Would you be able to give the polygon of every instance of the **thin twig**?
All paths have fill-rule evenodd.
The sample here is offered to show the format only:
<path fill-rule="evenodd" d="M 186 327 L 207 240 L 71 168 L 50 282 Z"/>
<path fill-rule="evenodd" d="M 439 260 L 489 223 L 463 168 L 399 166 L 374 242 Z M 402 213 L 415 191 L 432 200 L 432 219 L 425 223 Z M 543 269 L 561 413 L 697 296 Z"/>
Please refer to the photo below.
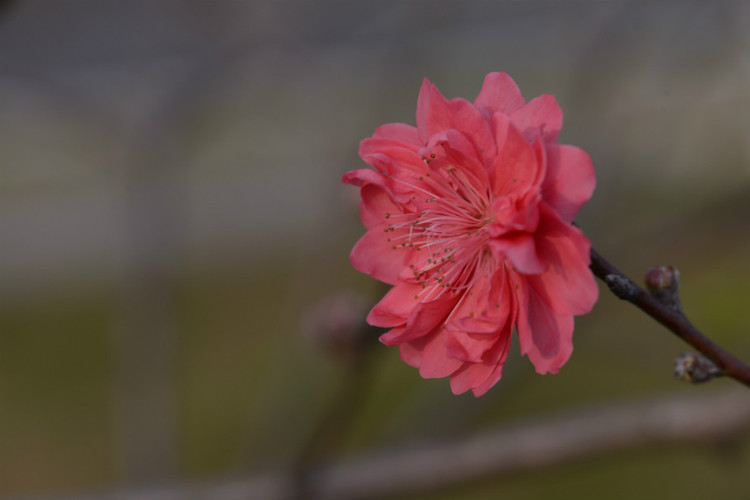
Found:
<path fill-rule="evenodd" d="M 750 388 L 750 367 L 716 344 L 707 337 L 692 324 L 682 312 L 671 307 L 655 298 L 631 280 L 600 255 L 592 248 L 591 253 L 591 268 L 594 274 L 608 285 L 611 291 L 621 299 L 629 301 L 681 338 L 715 363 L 723 375 L 733 378 Z"/>

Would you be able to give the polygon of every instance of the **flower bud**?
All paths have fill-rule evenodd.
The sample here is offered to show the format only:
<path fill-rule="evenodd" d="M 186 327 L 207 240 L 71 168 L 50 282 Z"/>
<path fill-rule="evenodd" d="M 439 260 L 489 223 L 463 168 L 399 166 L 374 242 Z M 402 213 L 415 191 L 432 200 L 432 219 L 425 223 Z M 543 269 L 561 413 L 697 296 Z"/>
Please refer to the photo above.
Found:
<path fill-rule="evenodd" d="M 303 330 L 308 338 L 325 352 L 337 358 L 349 356 L 357 352 L 362 343 L 362 335 L 367 326 L 365 322 L 368 306 L 365 300 L 359 295 L 349 292 L 342 292 L 321 299 L 313 305 L 303 319 Z"/>
<path fill-rule="evenodd" d="M 673 266 L 655 266 L 650 268 L 645 275 L 645 283 L 648 290 L 651 294 L 661 302 L 676 310 L 680 310 L 681 306 L 679 296 L 680 272 Z"/>

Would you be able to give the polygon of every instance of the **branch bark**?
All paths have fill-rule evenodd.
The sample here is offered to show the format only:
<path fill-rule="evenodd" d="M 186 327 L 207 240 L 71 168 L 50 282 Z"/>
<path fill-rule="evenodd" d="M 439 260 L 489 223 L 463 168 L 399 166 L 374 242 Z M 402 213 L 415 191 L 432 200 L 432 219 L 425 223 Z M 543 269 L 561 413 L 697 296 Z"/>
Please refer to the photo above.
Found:
<path fill-rule="evenodd" d="M 660 323 L 715 363 L 723 375 L 731 377 L 750 388 L 750 367 L 712 341 L 693 325 L 682 312 L 660 301 L 644 290 L 605 259 L 592 248 L 591 253 L 591 269 L 596 276 L 607 284 L 611 291 L 620 298 L 630 302 Z"/>

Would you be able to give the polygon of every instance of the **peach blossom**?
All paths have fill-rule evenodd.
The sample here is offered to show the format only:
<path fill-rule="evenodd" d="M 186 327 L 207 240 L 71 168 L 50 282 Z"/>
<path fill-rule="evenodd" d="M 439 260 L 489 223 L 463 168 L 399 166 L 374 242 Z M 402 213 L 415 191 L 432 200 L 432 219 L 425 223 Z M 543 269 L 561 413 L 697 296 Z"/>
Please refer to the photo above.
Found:
<path fill-rule="evenodd" d="M 461 98 L 447 99 L 425 78 L 417 103 L 416 127 L 398 123 L 383 125 L 360 144 L 360 156 L 371 168 L 347 172 L 342 181 L 361 187 L 361 218 L 368 231 L 352 249 L 350 260 L 356 269 L 393 286 L 367 317 L 369 324 L 391 329 L 380 337 L 384 345 L 399 346 L 401 358 L 426 378 L 449 377 L 455 395 L 470 390 L 478 397 L 500 380 L 515 327 L 523 354 L 527 355 L 538 373 L 557 373 L 571 356 L 574 316 L 590 312 L 599 295 L 590 266 L 590 242 L 572 222 L 582 205 L 590 199 L 596 183 L 591 158 L 579 147 L 557 144 L 563 115 L 553 95 L 544 95 L 526 102 L 514 81 L 506 73 L 489 73 L 474 103 Z"/>

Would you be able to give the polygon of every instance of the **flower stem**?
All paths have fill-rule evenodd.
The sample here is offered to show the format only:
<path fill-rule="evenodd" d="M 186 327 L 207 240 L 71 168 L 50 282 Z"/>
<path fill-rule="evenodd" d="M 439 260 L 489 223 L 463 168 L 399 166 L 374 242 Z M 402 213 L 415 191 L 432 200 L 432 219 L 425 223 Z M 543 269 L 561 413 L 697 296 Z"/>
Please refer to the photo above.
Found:
<path fill-rule="evenodd" d="M 650 294 L 625 275 L 600 255 L 592 247 L 591 254 L 591 269 L 596 276 L 607 284 L 611 291 L 620 298 L 630 302 L 660 323 L 715 363 L 723 375 L 733 378 L 750 388 L 750 367 L 713 342 L 694 326 L 681 311 L 671 307 Z"/>

